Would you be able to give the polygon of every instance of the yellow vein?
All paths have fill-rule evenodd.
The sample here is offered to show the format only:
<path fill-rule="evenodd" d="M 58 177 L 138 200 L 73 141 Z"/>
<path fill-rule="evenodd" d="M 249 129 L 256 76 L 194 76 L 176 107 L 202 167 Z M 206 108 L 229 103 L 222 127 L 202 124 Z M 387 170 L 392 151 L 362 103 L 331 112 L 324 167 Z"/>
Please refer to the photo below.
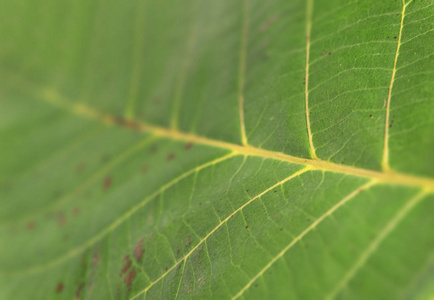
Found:
<path fill-rule="evenodd" d="M 310 154 L 313 159 L 317 159 L 315 148 L 313 144 L 313 139 L 310 124 L 310 120 L 309 101 L 309 68 L 310 46 L 311 33 L 313 6 L 313 0 L 307 0 L 306 15 L 306 56 L 305 79 L 305 105 L 306 123 L 310 148 Z"/>
<path fill-rule="evenodd" d="M 162 192 L 173 186 L 181 180 L 192 174 L 208 167 L 227 160 L 237 154 L 231 153 L 203 164 L 187 171 L 167 183 L 136 205 L 117 219 L 107 227 L 91 238 L 83 244 L 71 250 L 65 254 L 43 265 L 35 266 L 25 270 L 9 271 L 4 272 L 4 274 L 11 275 L 24 275 L 33 274 L 44 270 L 48 268 L 54 267 L 65 261 L 78 255 L 95 244 L 96 243 L 118 227 L 125 221 L 129 219 L 133 214 L 143 207 L 150 201 L 156 197 Z"/>
<path fill-rule="evenodd" d="M 390 112 L 390 106 L 392 91 L 393 87 L 397 68 L 396 69 L 398 59 L 401 42 L 403 26 L 405 15 L 405 10 L 408 4 L 405 4 L 404 0 L 402 0 L 403 7 L 401 14 L 401 20 L 399 33 L 397 46 L 396 51 L 390 84 L 388 93 L 386 110 L 385 123 L 385 128 L 383 153 L 382 164 L 383 171 L 390 171 L 389 160 L 389 146 L 388 142 L 389 138 L 389 126 L 392 124 L 389 124 Z"/>
<path fill-rule="evenodd" d="M 138 1 L 137 13 L 135 23 L 135 30 L 133 52 L 133 59 L 132 72 L 126 110 L 124 115 L 126 118 L 133 119 L 134 117 L 135 104 L 137 100 L 138 94 L 139 82 L 141 74 L 141 71 L 143 67 L 142 63 L 143 51 L 144 33 L 143 33 L 145 25 L 145 0 L 141 1 Z"/>
<path fill-rule="evenodd" d="M 239 212 L 248 205 L 255 200 L 261 197 L 270 191 L 290 180 L 301 175 L 302 174 L 310 170 L 310 167 L 306 167 L 294 173 L 288 177 L 278 182 L 260 193 L 254 197 L 250 199 L 222 221 L 194 246 L 190 252 L 189 252 L 181 259 L 164 273 L 158 278 L 152 282 L 144 289 L 129 299 L 134 299 L 143 294 L 147 292 L 150 288 L 161 280 L 177 266 L 193 254 L 199 246 L 203 243 L 216 231 L 222 226 L 237 213 Z"/>
<path fill-rule="evenodd" d="M 367 261 L 378 248 L 379 246 L 384 240 L 397 226 L 403 219 L 426 195 L 426 191 L 422 191 L 412 198 L 405 204 L 403 208 L 399 210 L 397 214 L 392 218 L 363 252 L 355 263 L 348 271 L 343 278 L 338 284 L 334 290 L 325 298 L 327 299 L 334 299 L 337 294 L 342 290 L 361 268 L 365 265 Z"/>
<path fill-rule="evenodd" d="M 248 144 L 246 132 L 245 128 L 244 111 L 244 92 L 246 65 L 247 39 L 248 41 L 248 15 L 249 5 L 248 0 L 244 0 L 243 5 L 243 14 L 241 35 L 241 39 L 239 57 L 239 65 L 238 88 L 238 93 L 239 113 L 240 117 L 241 137 L 241 141 L 244 146 Z"/>
<path fill-rule="evenodd" d="M 301 233 L 296 237 L 279 253 L 262 269 L 231 299 L 239 298 L 257 279 L 261 276 L 278 260 L 291 248 L 298 242 L 306 235 L 318 226 L 322 221 L 333 213 L 339 208 L 344 205 L 358 194 L 359 194 L 360 190 L 364 190 L 369 188 L 377 182 L 374 181 L 369 181 L 369 182 L 360 187 L 359 187 L 352 192 L 336 204 L 330 209 L 316 220 Z"/>
<path fill-rule="evenodd" d="M 308 165 L 315 169 L 334 172 L 375 179 L 381 182 L 395 184 L 399 184 L 409 186 L 416 186 L 423 187 L 434 192 L 434 179 L 430 178 L 404 174 L 392 171 L 385 172 L 381 172 L 350 166 L 335 163 L 318 159 L 307 159 L 293 156 L 283 153 L 266 150 L 248 145 L 243 146 L 226 142 L 211 139 L 204 137 L 151 125 L 146 123 L 120 119 L 113 116 L 99 112 L 88 106 L 78 103 L 73 103 L 66 101 L 55 91 L 47 89 L 39 96 L 45 101 L 64 108 L 77 115 L 92 119 L 100 120 L 104 123 L 129 128 L 143 132 L 151 133 L 158 137 L 196 143 L 234 151 L 240 154 L 274 159 L 291 163 Z"/>

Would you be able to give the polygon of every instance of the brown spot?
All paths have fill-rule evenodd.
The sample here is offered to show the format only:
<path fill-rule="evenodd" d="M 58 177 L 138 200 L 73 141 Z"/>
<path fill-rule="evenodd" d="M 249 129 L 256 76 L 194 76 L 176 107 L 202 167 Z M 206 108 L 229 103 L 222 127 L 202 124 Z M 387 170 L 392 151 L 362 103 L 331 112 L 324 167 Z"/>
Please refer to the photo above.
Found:
<path fill-rule="evenodd" d="M 371 118 L 373 118 L 373 115 L 371 114 L 368 116 Z"/>
<path fill-rule="evenodd" d="M 99 263 L 100 263 L 101 259 L 100 258 L 99 252 L 97 251 L 95 251 L 93 257 L 93 264 L 94 266 Z"/>
<path fill-rule="evenodd" d="M 392 126 L 392 124 L 390 124 L 389 127 L 390 129 Z"/>
<path fill-rule="evenodd" d="M 274 190 L 274 194 L 275 193 L 278 191 Z"/>
<path fill-rule="evenodd" d="M 277 216 L 274 216 L 274 218 L 277 218 Z"/>
<path fill-rule="evenodd" d="M 72 210 L 72 214 L 75 216 L 78 216 L 79 215 L 81 211 L 80 212 L 80 208 L 76 207 Z"/>
<path fill-rule="evenodd" d="M 187 239 L 187 244 L 186 242 L 185 246 L 187 249 L 192 243 L 192 241 L 191 236 L 188 236 Z"/>
<path fill-rule="evenodd" d="M 128 292 L 130 291 L 133 281 L 136 275 L 136 272 L 134 268 L 127 274 L 127 276 L 125 278 L 125 282 L 127 286 Z"/>
<path fill-rule="evenodd" d="M 29 221 L 26 225 L 27 229 L 29 230 L 33 230 L 35 227 L 35 222 L 33 221 Z"/>
<path fill-rule="evenodd" d="M 303 82 L 303 85 L 305 85 L 305 82 Z"/>
<path fill-rule="evenodd" d="M 145 165 L 146 166 L 143 166 L 141 170 L 143 172 L 141 173 L 145 173 L 149 170 L 149 166 Z"/>
<path fill-rule="evenodd" d="M 76 291 L 75 298 L 76 300 L 80 299 L 81 293 L 84 287 L 84 285 L 82 284 L 80 284 L 77 289 Z"/>
<path fill-rule="evenodd" d="M 154 153 L 157 152 L 158 148 L 158 146 L 157 145 L 153 145 L 150 149 L 150 153 Z"/>
<path fill-rule="evenodd" d="M 129 119 L 120 119 L 120 125 L 121 125 L 125 127 L 139 131 L 140 131 L 141 127 L 140 123 L 137 122 L 133 120 Z"/>
<path fill-rule="evenodd" d="M 131 260 L 128 255 L 124 257 L 124 261 L 126 262 L 124 266 L 121 271 L 122 274 L 124 274 L 128 271 L 130 267 L 132 262 L 131 261 Z"/>
<path fill-rule="evenodd" d="M 166 160 L 166 161 L 170 161 L 174 159 L 175 158 L 175 154 L 173 153 L 171 153 L 167 155 Z"/>
<path fill-rule="evenodd" d="M 103 163 L 107 162 L 112 158 L 110 156 L 105 154 L 106 155 L 103 155 L 102 159 L 101 159 Z"/>
<path fill-rule="evenodd" d="M 186 150 L 190 150 L 192 148 L 193 144 L 193 143 L 190 142 L 190 143 L 185 144 L 184 149 Z"/>
<path fill-rule="evenodd" d="M 106 190 L 111 187 L 112 183 L 112 181 L 111 177 L 106 177 L 104 180 L 103 184 L 103 188 Z"/>
<path fill-rule="evenodd" d="M 272 16 L 263 23 L 262 24 L 260 28 L 262 32 L 263 31 L 264 31 L 268 29 L 270 25 L 271 25 L 278 20 L 278 16 Z"/>
<path fill-rule="evenodd" d="M 144 238 L 140 239 L 138 243 L 137 243 L 135 248 L 134 249 L 134 256 L 138 262 L 140 262 L 143 255 L 143 246 Z"/>
<path fill-rule="evenodd" d="M 245 228 L 248 229 L 248 225 L 246 225 Z"/>
<path fill-rule="evenodd" d="M 63 288 L 64 288 L 63 283 L 58 283 L 56 288 L 56 292 L 58 293 L 62 292 Z"/>
<path fill-rule="evenodd" d="M 62 212 L 58 212 L 57 215 L 57 221 L 59 226 L 62 227 L 66 225 L 66 220 L 65 216 Z"/>
<path fill-rule="evenodd" d="M 394 122 L 392 119 L 391 121 L 392 125 Z"/>
<path fill-rule="evenodd" d="M 280 231 L 283 231 L 283 228 L 280 228 Z"/>
<path fill-rule="evenodd" d="M 153 103 L 155 104 L 159 104 L 161 101 L 162 100 L 158 97 L 154 97 L 153 99 Z"/>
<path fill-rule="evenodd" d="M 331 55 L 331 52 L 329 52 L 328 55 Z"/>
<path fill-rule="evenodd" d="M 394 36 L 394 40 L 395 39 L 398 37 Z"/>
<path fill-rule="evenodd" d="M 80 163 L 77 167 L 77 171 L 79 172 L 83 172 L 86 168 L 86 165 L 84 163 Z"/>
<path fill-rule="evenodd" d="M 309 111 L 309 115 L 311 115 L 313 113 Z"/>

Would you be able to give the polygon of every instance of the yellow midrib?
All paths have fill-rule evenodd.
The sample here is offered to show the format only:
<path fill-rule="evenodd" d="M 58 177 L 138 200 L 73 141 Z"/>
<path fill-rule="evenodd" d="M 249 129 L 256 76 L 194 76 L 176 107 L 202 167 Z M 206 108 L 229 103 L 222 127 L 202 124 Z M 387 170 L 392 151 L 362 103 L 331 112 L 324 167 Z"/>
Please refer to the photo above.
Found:
<path fill-rule="evenodd" d="M 314 170 L 322 170 L 375 179 L 379 182 L 421 187 L 430 192 L 434 191 L 434 179 L 395 172 L 390 170 L 385 172 L 380 172 L 351 166 L 343 165 L 319 159 L 312 159 L 296 157 L 283 153 L 263 149 L 248 145 L 239 145 L 222 141 L 215 140 L 189 133 L 185 133 L 177 130 L 160 127 L 136 121 L 122 119 L 98 111 L 86 105 L 78 103 L 73 103 L 64 99 L 55 91 L 46 89 L 42 94 L 42 99 L 57 106 L 63 107 L 72 113 L 84 117 L 101 121 L 107 124 L 119 126 L 153 134 L 155 136 L 216 147 L 229 150 L 241 155 L 255 156 L 274 159 L 282 161 L 310 166 Z"/>

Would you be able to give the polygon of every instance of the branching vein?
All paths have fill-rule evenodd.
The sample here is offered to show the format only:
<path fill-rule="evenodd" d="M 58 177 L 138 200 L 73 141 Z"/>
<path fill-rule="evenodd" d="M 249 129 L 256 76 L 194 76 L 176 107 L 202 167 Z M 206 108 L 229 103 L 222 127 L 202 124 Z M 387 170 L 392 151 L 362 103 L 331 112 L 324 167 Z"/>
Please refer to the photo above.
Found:
<path fill-rule="evenodd" d="M 388 93 L 386 108 L 385 124 L 384 145 L 383 150 L 382 167 L 384 171 L 390 171 L 389 160 L 389 146 L 388 142 L 389 138 L 390 114 L 390 107 L 392 91 L 396 74 L 397 68 L 396 69 L 401 43 L 403 26 L 405 15 L 405 10 L 408 4 L 407 4 L 402 0 L 403 7 L 401 14 L 401 20 L 399 33 L 397 46 L 392 73 L 391 80 Z"/>

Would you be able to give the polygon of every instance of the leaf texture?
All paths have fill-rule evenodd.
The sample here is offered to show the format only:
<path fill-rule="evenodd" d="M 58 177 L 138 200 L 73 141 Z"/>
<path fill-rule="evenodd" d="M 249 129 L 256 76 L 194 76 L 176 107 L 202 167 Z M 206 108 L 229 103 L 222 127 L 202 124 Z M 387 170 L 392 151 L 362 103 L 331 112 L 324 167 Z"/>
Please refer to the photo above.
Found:
<path fill-rule="evenodd" d="M 69 1 L 41 0 L 2 1 L 0 22 L 0 299 L 431 299 L 434 294 L 434 118 L 433 1 L 254 0 L 230 1 L 85 0 Z"/>

